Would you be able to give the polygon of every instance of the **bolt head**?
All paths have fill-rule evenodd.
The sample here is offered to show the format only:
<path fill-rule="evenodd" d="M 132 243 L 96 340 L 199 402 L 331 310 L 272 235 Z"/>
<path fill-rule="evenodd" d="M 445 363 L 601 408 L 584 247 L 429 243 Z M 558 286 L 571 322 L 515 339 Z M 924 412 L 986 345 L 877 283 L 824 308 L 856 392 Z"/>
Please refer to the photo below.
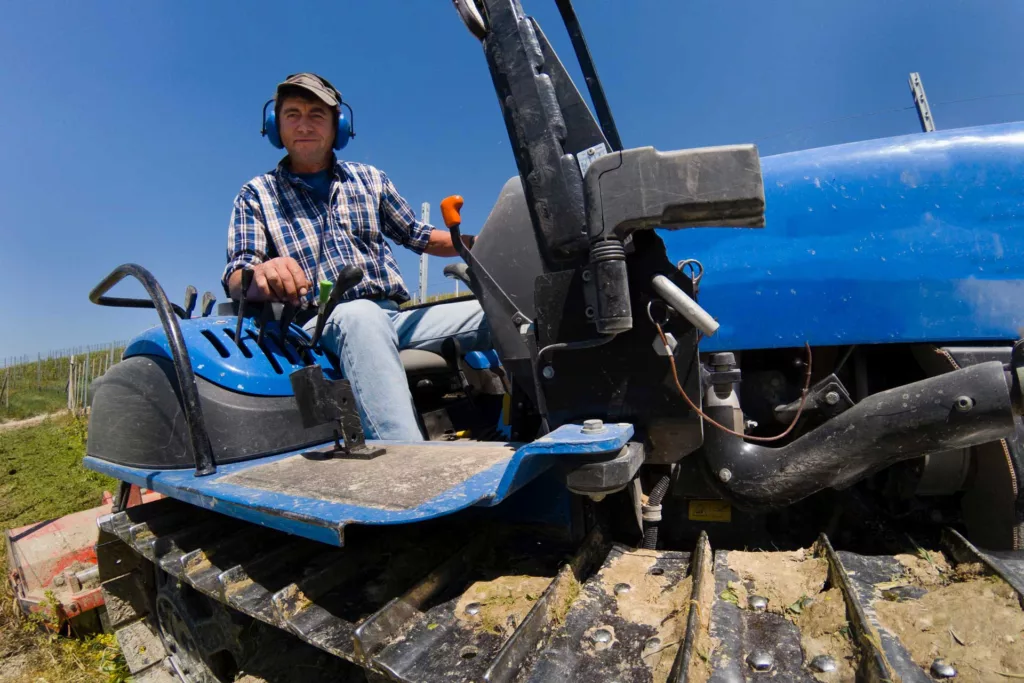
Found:
<path fill-rule="evenodd" d="M 64 586 L 66 582 L 64 575 L 58 575 L 53 578 L 52 583 L 57 586 Z"/>
<path fill-rule="evenodd" d="M 974 401 L 971 397 L 964 395 L 954 398 L 954 407 L 958 412 L 965 413 L 969 412 L 974 406 Z"/>
<path fill-rule="evenodd" d="M 596 433 L 603 432 L 605 428 L 602 419 L 588 419 L 583 422 L 582 431 L 586 433 Z"/>
<path fill-rule="evenodd" d="M 764 650 L 755 650 L 748 655 L 746 659 L 749 666 L 756 671 L 763 672 L 770 671 L 774 665 L 772 654 Z"/>
<path fill-rule="evenodd" d="M 735 355 L 730 352 L 713 353 L 710 359 L 710 364 L 717 368 L 721 367 L 722 369 L 731 368 L 736 365 Z"/>
<path fill-rule="evenodd" d="M 582 278 L 584 282 L 588 282 L 592 279 L 592 275 L 591 271 L 588 269 L 582 272 Z"/>
<path fill-rule="evenodd" d="M 841 396 L 835 391 L 830 391 L 825 394 L 825 401 L 828 405 L 833 406 L 839 403 Z"/>
<path fill-rule="evenodd" d="M 833 657 L 826 655 L 818 655 L 811 660 L 810 667 L 813 671 L 824 673 L 834 672 L 836 669 L 836 662 Z"/>
<path fill-rule="evenodd" d="M 542 376 L 546 379 L 552 379 L 555 375 L 555 371 L 553 367 L 547 364 L 542 370 Z"/>
<path fill-rule="evenodd" d="M 765 611 L 768 605 L 768 601 L 765 597 L 757 595 L 752 595 L 748 597 L 748 606 L 755 611 Z"/>
<path fill-rule="evenodd" d="M 730 470 L 726 468 L 719 469 L 718 475 L 719 479 L 724 483 L 726 483 L 730 481 L 732 477 L 732 474 Z"/>
<path fill-rule="evenodd" d="M 952 678 L 957 676 L 957 673 L 954 667 L 945 660 L 941 658 L 936 658 L 929 669 L 933 677 L 941 679 Z"/>

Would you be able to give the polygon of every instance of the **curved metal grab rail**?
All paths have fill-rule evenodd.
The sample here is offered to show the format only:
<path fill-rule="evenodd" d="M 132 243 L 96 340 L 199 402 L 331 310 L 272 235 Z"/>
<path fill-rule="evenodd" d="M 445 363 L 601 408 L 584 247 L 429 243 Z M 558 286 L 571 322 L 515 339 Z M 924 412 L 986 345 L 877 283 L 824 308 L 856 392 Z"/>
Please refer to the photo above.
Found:
<path fill-rule="evenodd" d="M 91 303 L 104 306 L 140 308 L 154 308 L 159 315 L 163 329 L 167 337 L 180 389 L 185 417 L 194 454 L 197 476 L 205 476 L 216 472 L 211 445 L 199 399 L 199 393 L 188 352 L 175 314 L 182 318 L 186 317 L 182 309 L 169 301 L 164 291 L 153 275 L 140 265 L 128 263 L 118 266 L 89 293 Z M 149 296 L 150 300 L 103 296 L 123 279 L 132 276 L 141 283 Z"/>

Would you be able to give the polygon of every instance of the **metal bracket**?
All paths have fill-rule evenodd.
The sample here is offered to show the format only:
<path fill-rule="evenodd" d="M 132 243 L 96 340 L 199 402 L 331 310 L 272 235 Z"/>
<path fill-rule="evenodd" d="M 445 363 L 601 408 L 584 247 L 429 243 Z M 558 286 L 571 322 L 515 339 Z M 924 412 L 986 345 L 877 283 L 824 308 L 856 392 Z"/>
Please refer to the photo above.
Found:
<path fill-rule="evenodd" d="M 818 382 L 810 388 L 804 409 L 805 414 L 813 412 L 817 412 L 827 418 L 831 418 L 853 407 L 854 403 L 845 387 L 836 375 L 832 374 Z M 798 409 L 800 404 L 799 399 L 789 404 L 777 406 L 775 410 L 775 418 L 781 422 L 788 424 Z"/>
<path fill-rule="evenodd" d="M 361 459 L 372 459 L 386 452 L 384 448 L 367 446 L 351 385 L 347 380 L 332 381 L 325 378 L 321 365 L 311 365 L 291 373 L 290 379 L 304 427 L 310 428 L 334 421 L 338 425 L 334 430 L 335 442 L 332 448 L 309 451 L 311 453 L 329 457 L 340 454 L 346 457 Z"/>

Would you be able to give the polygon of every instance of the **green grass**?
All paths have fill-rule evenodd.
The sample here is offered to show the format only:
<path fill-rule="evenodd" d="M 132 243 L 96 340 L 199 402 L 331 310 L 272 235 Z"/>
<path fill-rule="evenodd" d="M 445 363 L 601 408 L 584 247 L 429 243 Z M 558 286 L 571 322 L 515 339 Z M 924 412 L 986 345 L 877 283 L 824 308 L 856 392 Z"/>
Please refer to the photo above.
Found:
<path fill-rule="evenodd" d="M 64 386 L 58 387 L 45 387 L 41 390 L 34 388 L 18 390 L 12 393 L 9 406 L 0 405 L 0 422 L 7 420 L 17 420 L 43 414 L 56 412 L 67 407 L 67 398 Z"/>
<path fill-rule="evenodd" d="M 85 452 L 86 422 L 82 419 L 63 414 L 32 427 L 13 429 L 0 432 L 0 527 L 7 528 L 52 518 L 98 505 L 104 490 L 116 491 L 117 481 L 86 469 L 80 465 Z"/>
<path fill-rule="evenodd" d="M 6 384 L 5 393 L 0 393 L 0 422 L 21 419 L 62 410 L 67 407 L 67 388 L 69 376 L 69 358 L 63 357 L 31 362 L 0 369 L 0 388 Z M 110 351 L 103 350 L 89 353 L 90 375 L 95 377 L 109 365 Z M 75 357 L 77 366 L 81 368 L 85 362 L 85 353 Z M 123 349 L 117 347 L 113 354 L 114 362 L 119 361 Z"/>
<path fill-rule="evenodd" d="M 16 527 L 56 517 L 100 504 L 103 490 L 115 490 L 116 481 L 85 469 L 80 464 L 85 452 L 86 425 L 84 419 L 63 415 L 48 419 L 39 425 L 0 432 L 0 528 Z M 24 619 L 17 610 L 7 580 L 0 582 L 0 668 L 4 680 L 13 683 L 74 683 L 99 682 L 118 683 L 125 680 L 126 670 L 112 634 L 104 634 L 83 638 L 62 637 L 46 629 L 42 619 Z M 5 546 L 0 542 L 0 566 L 6 567 Z"/>

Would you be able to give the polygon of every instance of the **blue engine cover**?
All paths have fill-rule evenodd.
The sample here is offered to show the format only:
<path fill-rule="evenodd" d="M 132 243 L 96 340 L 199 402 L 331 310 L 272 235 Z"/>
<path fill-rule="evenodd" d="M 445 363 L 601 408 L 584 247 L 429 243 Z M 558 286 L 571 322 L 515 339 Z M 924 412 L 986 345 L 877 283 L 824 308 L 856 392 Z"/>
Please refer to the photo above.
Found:
<path fill-rule="evenodd" d="M 766 203 L 766 226 L 762 229 L 727 228 L 660 231 L 671 260 L 698 258 L 706 268 L 699 292 L 700 303 L 722 324 L 717 334 L 702 341 L 701 351 L 828 345 L 932 341 L 1015 340 L 1024 324 L 1024 141 L 1024 123 L 1011 123 L 887 138 L 762 158 Z"/>
<path fill-rule="evenodd" d="M 209 317 L 178 321 L 195 375 L 229 390 L 247 394 L 266 396 L 293 396 L 289 375 L 294 371 L 305 367 L 294 343 L 283 345 L 279 336 L 277 323 L 270 323 L 262 345 L 257 345 L 258 331 L 253 318 L 245 318 L 242 330 L 242 349 L 234 342 L 234 334 L 237 317 Z M 162 326 L 156 326 L 141 333 L 130 342 L 124 353 L 125 357 L 145 355 L 173 359 Z M 306 352 L 324 369 L 324 376 L 332 380 L 342 378 L 329 359 L 319 350 Z M 309 336 L 298 326 L 292 325 L 288 337 L 309 342 Z"/>

